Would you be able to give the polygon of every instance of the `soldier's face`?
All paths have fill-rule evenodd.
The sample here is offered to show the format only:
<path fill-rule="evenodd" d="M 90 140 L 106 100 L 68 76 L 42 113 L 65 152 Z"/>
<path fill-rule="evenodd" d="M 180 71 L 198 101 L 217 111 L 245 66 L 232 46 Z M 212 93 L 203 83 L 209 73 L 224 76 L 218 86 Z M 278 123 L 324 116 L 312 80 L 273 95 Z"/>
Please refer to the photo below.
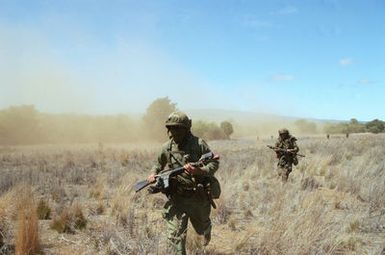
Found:
<path fill-rule="evenodd" d="M 168 129 L 171 134 L 171 136 L 177 144 L 178 144 L 182 143 L 187 133 L 187 129 L 183 127 L 175 126 L 173 126 Z"/>

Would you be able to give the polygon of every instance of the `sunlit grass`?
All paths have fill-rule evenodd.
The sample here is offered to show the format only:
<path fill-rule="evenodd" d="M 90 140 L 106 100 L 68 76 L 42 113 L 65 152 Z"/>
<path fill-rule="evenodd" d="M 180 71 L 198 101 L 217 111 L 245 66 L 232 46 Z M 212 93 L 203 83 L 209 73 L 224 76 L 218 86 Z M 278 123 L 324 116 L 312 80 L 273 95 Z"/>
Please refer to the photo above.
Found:
<path fill-rule="evenodd" d="M 214 141 L 210 143 L 211 148 L 222 156 L 217 176 L 222 186 L 222 195 L 216 202 L 218 208 L 212 211 L 213 230 L 212 241 L 206 249 L 206 254 L 379 254 L 385 246 L 385 173 L 383 156 L 385 152 L 384 135 L 352 135 L 347 139 L 342 137 L 327 139 L 323 137 L 299 138 L 298 144 L 306 157 L 302 158 L 285 185 L 280 180 L 275 172 L 276 160 L 274 153 L 264 145 L 271 144 L 272 140 L 242 140 Z M 145 190 L 135 194 L 132 188 L 136 181 L 146 178 L 160 148 L 158 144 L 142 147 L 103 144 L 92 146 L 86 145 L 13 147 L 0 152 L 0 173 L 2 177 L 0 183 L 0 228 L 4 250 L 11 254 L 17 231 L 18 198 L 21 184 L 32 186 L 34 191 L 49 205 L 51 212 L 50 224 L 56 219 L 60 219 L 62 212 L 78 206 L 86 223 L 85 228 L 74 228 L 63 236 L 50 228 L 45 228 L 41 235 L 41 248 L 48 254 L 57 247 L 64 250 L 74 246 L 88 254 L 165 254 L 166 230 L 161 214 L 163 204 L 166 198 L 162 194 L 148 195 Z M 191 254 L 202 253 L 201 239 L 189 229 L 188 247 Z"/>

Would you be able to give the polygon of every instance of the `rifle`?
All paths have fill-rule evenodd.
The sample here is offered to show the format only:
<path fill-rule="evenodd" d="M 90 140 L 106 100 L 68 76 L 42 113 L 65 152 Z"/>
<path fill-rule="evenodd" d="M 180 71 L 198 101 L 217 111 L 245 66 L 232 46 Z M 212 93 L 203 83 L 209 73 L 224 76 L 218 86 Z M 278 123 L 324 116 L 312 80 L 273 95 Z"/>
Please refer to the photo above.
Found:
<path fill-rule="evenodd" d="M 164 191 L 169 188 L 170 184 L 170 179 L 171 177 L 179 174 L 184 172 L 184 166 L 173 169 L 168 169 L 155 176 L 156 181 L 154 186 L 149 187 L 151 188 L 150 193 L 156 193 L 162 191 Z M 208 152 L 210 153 L 203 154 L 200 159 L 196 162 L 190 163 L 191 165 L 195 167 L 200 166 L 207 162 L 211 160 L 219 160 L 219 155 L 214 154 L 213 152 Z M 138 192 L 151 184 L 153 184 L 145 180 L 136 183 L 134 188 L 136 193 L 137 192 Z"/>
<path fill-rule="evenodd" d="M 288 151 L 287 149 L 283 149 L 278 147 L 270 146 L 272 145 L 267 145 L 267 147 L 275 151 L 277 151 L 285 153 L 293 154 L 295 156 L 305 157 L 305 155 L 296 153 L 294 152 Z"/>

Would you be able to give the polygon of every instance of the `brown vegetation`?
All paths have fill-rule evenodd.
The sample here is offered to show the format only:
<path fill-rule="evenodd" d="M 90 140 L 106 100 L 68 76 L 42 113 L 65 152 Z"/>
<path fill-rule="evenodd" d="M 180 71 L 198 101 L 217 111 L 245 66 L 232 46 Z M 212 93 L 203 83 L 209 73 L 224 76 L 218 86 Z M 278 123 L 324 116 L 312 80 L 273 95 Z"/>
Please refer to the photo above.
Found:
<path fill-rule="evenodd" d="M 51 223 L 51 228 L 55 230 L 60 233 L 75 233 L 76 230 L 80 230 L 85 228 L 87 224 L 87 220 L 84 215 L 83 211 L 80 205 L 79 204 L 75 204 L 70 207 L 66 208 L 64 208 L 62 212 L 53 219 Z"/>
<path fill-rule="evenodd" d="M 206 249 L 206 254 L 380 254 L 385 246 L 385 188 L 384 184 L 385 176 L 383 156 L 385 152 L 384 136 L 379 135 L 351 135 L 349 139 L 333 136 L 330 140 L 323 137 L 299 137 L 298 144 L 306 158 L 301 159 L 286 184 L 282 184 L 275 173 L 276 155 L 264 146 L 272 140 L 237 140 L 215 141 L 210 143 L 211 148 L 221 155 L 221 164 L 217 175 L 222 185 L 222 197 L 216 201 L 218 209 L 212 211 L 213 229 L 212 241 Z M 38 232 L 33 231 L 26 236 L 33 237 L 35 232 L 40 234 L 42 253 L 51 254 L 165 254 L 165 225 L 161 218 L 162 207 L 166 198 L 161 194 L 147 195 L 145 191 L 135 194 L 132 189 L 133 183 L 146 177 L 156 157 L 161 144 L 145 145 L 123 145 L 99 144 L 95 146 L 89 145 L 3 147 L 0 151 L 0 227 L 4 244 L 1 249 L 2 254 L 14 254 L 12 246 L 21 247 L 28 241 L 19 241 L 20 232 L 25 233 L 37 226 L 31 219 L 18 225 L 17 212 L 32 213 L 28 210 L 20 210 L 20 184 L 30 184 L 51 210 L 52 220 L 40 220 Z M 201 238 L 190 229 L 188 244 L 190 254 L 202 254 Z M 60 233 L 50 228 L 56 220 L 63 223 L 61 229 L 71 229 Z M 77 228 L 79 220 L 85 224 L 85 228 Z"/>
<path fill-rule="evenodd" d="M 51 210 L 48 204 L 45 200 L 41 199 L 38 204 L 36 209 L 38 217 L 38 219 L 43 220 L 51 219 L 50 218 L 51 214 Z"/>
<path fill-rule="evenodd" d="M 38 219 L 36 212 L 36 208 L 32 205 L 27 205 L 20 208 L 19 210 L 18 223 L 18 227 L 15 244 L 15 251 L 16 255 L 28 255 L 37 254 L 40 250 L 39 232 Z"/>

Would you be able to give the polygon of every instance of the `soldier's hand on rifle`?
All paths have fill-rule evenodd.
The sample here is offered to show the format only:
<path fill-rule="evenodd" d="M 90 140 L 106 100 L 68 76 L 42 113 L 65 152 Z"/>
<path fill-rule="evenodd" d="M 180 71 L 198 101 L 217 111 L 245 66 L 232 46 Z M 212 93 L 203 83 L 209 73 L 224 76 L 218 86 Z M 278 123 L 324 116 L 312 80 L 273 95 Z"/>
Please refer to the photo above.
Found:
<path fill-rule="evenodd" d="M 197 175 L 202 173 L 203 172 L 199 167 L 195 167 L 189 163 L 188 162 L 185 166 L 184 164 L 184 168 L 186 172 L 192 175 Z"/>
<path fill-rule="evenodd" d="M 148 176 L 147 181 L 150 183 L 154 183 L 156 181 L 155 174 L 152 174 Z"/>

